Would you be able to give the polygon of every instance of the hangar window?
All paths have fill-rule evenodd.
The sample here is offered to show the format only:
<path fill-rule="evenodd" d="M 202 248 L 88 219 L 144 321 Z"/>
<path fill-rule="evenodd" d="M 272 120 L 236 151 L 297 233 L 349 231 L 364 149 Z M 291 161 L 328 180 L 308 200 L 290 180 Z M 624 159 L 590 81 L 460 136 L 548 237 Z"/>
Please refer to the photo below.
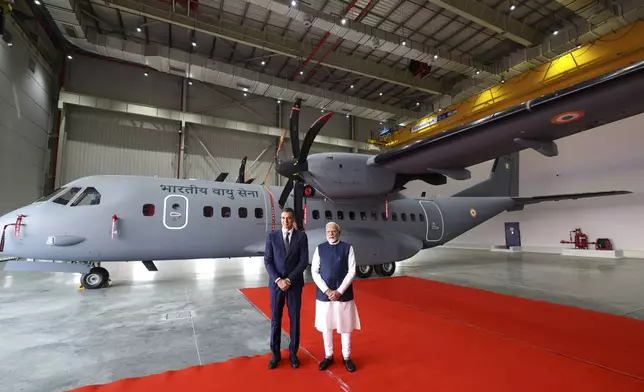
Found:
<path fill-rule="evenodd" d="M 374 210 L 373 212 L 372 210 L 371 215 L 372 220 L 377 220 L 377 214 Z"/>
<path fill-rule="evenodd" d="M 77 206 L 81 206 L 96 205 L 100 204 L 101 195 L 96 189 L 92 187 L 87 187 L 81 194 L 71 205 L 72 207 Z"/>
<path fill-rule="evenodd" d="M 366 212 L 362 211 L 360 213 L 362 221 L 363 220 L 367 220 L 367 217 Z"/>
<path fill-rule="evenodd" d="M 261 208 L 255 208 L 255 217 L 258 219 L 262 219 L 264 216 L 263 209 Z"/>
<path fill-rule="evenodd" d="M 221 214 L 223 218 L 230 218 L 231 216 L 231 211 L 230 207 L 222 207 L 221 210 Z"/>
<path fill-rule="evenodd" d="M 313 209 L 312 214 L 313 219 L 319 219 L 320 215 L 320 214 L 318 210 L 314 210 Z"/>
<path fill-rule="evenodd" d="M 332 218 L 332 214 L 330 210 L 326 210 L 325 213 L 325 217 L 327 220 L 331 220 Z"/>
<path fill-rule="evenodd" d="M 393 212 L 395 213 L 391 213 L 392 222 L 393 221 L 397 221 L 398 220 L 397 217 L 397 213 Z"/>
<path fill-rule="evenodd" d="M 419 214 L 419 220 L 422 222 L 424 222 L 424 216 L 423 214 Z"/>
<path fill-rule="evenodd" d="M 386 220 L 384 221 L 388 220 L 387 214 L 384 212 L 382 212 L 381 215 L 383 220 Z"/>
<path fill-rule="evenodd" d="M 337 215 L 339 220 L 343 220 L 344 218 L 344 212 L 342 210 L 338 210 L 340 211 L 337 211 Z"/>
<path fill-rule="evenodd" d="M 355 220 L 355 212 L 351 211 L 350 210 L 349 215 L 350 220 Z"/>
<path fill-rule="evenodd" d="M 155 212 L 155 205 L 153 204 L 144 204 L 142 210 L 143 215 L 146 216 L 154 216 Z"/>
<path fill-rule="evenodd" d="M 212 217 L 214 214 L 214 210 L 212 206 L 204 206 L 203 209 L 203 216 L 206 217 Z"/>
<path fill-rule="evenodd" d="M 415 222 L 416 221 L 416 217 L 415 213 L 410 213 L 410 218 L 412 222 Z"/>
<path fill-rule="evenodd" d="M 72 187 L 61 195 L 53 200 L 53 203 L 55 203 L 63 205 L 68 205 L 69 201 L 73 199 L 75 195 L 79 192 L 81 188 L 79 187 Z"/>
<path fill-rule="evenodd" d="M 406 213 L 401 213 L 401 217 L 402 221 L 407 221 L 407 217 Z"/>
<path fill-rule="evenodd" d="M 238 210 L 238 216 L 241 218 L 247 218 L 248 213 L 247 208 L 243 207 L 240 207 Z"/>

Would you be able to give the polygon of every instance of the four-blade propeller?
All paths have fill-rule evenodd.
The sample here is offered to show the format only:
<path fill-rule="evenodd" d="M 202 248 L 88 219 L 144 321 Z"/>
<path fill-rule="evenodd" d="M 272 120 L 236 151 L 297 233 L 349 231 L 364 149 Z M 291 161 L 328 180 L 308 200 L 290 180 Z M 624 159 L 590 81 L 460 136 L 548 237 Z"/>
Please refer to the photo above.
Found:
<path fill-rule="evenodd" d="M 303 202 L 305 187 L 305 181 L 302 175 L 308 172 L 308 165 L 307 158 L 315 138 L 322 128 L 332 116 L 334 112 L 329 112 L 316 120 L 307 132 L 301 147 L 300 145 L 298 125 L 302 99 L 298 98 L 292 108 L 290 115 L 290 136 L 292 151 L 292 159 L 278 162 L 276 166 L 276 171 L 281 175 L 289 179 L 279 199 L 279 206 L 283 209 L 292 190 L 294 190 L 294 201 L 295 221 L 298 229 L 303 231 Z"/>

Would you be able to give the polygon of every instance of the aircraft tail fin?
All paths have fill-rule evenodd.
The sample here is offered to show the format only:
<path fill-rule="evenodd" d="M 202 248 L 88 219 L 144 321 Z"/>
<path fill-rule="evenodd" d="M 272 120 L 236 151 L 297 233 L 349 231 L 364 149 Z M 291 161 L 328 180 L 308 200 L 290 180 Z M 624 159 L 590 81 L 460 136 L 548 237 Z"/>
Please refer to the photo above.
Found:
<path fill-rule="evenodd" d="M 464 190 L 453 195 L 453 197 L 516 197 L 519 193 L 519 151 L 511 154 L 500 157 L 495 160 L 490 173 L 490 177 L 486 180 Z"/>
<path fill-rule="evenodd" d="M 535 204 L 543 202 L 566 200 L 574 200 L 584 198 L 600 197 L 609 196 L 630 194 L 633 192 L 624 190 L 617 191 L 589 192 L 583 193 L 565 194 L 541 196 L 525 197 L 513 197 L 513 200 L 520 206 L 531 204 Z"/>

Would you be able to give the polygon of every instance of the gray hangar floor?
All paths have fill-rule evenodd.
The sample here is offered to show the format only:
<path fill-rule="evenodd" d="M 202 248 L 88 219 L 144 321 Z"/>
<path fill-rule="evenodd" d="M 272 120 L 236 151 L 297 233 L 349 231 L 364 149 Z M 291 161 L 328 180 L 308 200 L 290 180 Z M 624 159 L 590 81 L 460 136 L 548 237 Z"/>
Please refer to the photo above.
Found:
<path fill-rule="evenodd" d="M 78 275 L 72 274 L 23 272 L 3 272 L 0 264 L 0 391 L 56 391 L 221 361 L 234 357 L 269 353 L 269 321 L 239 292 L 240 288 L 266 286 L 268 278 L 261 258 L 200 260 L 158 262 L 159 272 L 148 272 L 140 262 L 105 264 L 111 273 L 112 287 L 95 291 L 78 290 Z M 398 264 L 396 275 L 406 275 L 578 307 L 644 320 L 644 261 L 632 259 L 614 260 L 575 258 L 529 253 L 517 254 L 442 248 L 423 252 L 414 258 Z M 283 335 L 283 348 L 287 347 L 288 337 Z M 306 271 L 307 280 L 311 281 L 310 272 Z"/>

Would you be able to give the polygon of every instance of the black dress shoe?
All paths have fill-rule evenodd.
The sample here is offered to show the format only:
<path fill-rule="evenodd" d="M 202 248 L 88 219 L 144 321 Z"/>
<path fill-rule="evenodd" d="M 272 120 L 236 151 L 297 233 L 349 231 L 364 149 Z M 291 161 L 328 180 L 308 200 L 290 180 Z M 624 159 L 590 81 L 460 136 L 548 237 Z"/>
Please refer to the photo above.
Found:
<path fill-rule="evenodd" d="M 354 372 L 356 369 L 355 364 L 350 360 L 352 359 L 347 359 L 343 361 L 346 368 L 349 372 Z"/>
<path fill-rule="evenodd" d="M 299 360 L 295 354 L 291 354 L 290 357 L 291 366 L 294 368 L 299 368 L 300 364 Z"/>
<path fill-rule="evenodd" d="M 324 359 L 320 364 L 318 369 L 322 371 L 328 368 L 333 362 L 333 357 L 331 358 L 324 358 Z"/>
<path fill-rule="evenodd" d="M 270 361 L 268 365 L 269 369 L 273 369 L 276 368 L 280 360 L 280 358 L 273 357 Z"/>

